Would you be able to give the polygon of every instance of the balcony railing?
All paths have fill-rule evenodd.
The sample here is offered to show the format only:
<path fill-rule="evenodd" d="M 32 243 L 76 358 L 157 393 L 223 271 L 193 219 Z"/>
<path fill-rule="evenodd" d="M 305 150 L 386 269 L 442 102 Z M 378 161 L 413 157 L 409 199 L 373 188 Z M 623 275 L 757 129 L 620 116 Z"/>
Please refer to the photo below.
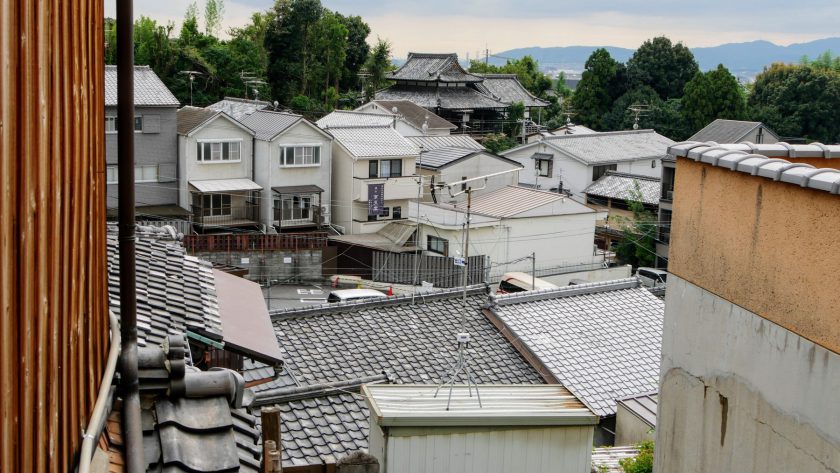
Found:
<path fill-rule="evenodd" d="M 198 205 L 192 205 L 193 223 L 206 228 L 213 227 L 226 227 L 253 226 L 259 224 L 259 204 L 252 202 L 248 202 L 242 205 L 236 205 L 216 207 L 205 207 Z"/>
<path fill-rule="evenodd" d="M 279 226 L 282 228 L 308 226 L 318 225 L 319 221 L 319 217 L 315 207 L 309 208 L 309 217 L 304 217 L 292 214 L 292 217 L 299 217 L 297 218 L 283 218 L 282 209 L 276 208 L 274 209 L 273 216 L 274 224 Z"/>
<path fill-rule="evenodd" d="M 262 250 L 281 250 L 320 249 L 326 247 L 328 242 L 328 236 L 326 232 L 308 232 L 304 233 L 274 234 L 269 235 L 259 234 L 227 234 L 205 235 L 185 235 L 183 242 L 186 249 L 191 253 L 199 251 L 220 252 Z"/>

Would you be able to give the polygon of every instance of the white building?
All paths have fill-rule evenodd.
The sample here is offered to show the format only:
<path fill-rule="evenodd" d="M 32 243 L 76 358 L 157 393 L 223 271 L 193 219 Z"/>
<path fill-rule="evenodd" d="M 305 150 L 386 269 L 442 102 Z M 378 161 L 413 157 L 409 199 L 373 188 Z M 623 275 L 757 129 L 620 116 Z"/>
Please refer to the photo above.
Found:
<path fill-rule="evenodd" d="M 373 100 L 355 109 L 356 112 L 380 114 L 399 117 L 400 121 L 404 122 L 406 126 L 397 126 L 397 131 L 407 137 L 412 136 L 445 136 L 456 130 L 457 126 L 428 110 L 407 100 Z"/>
<path fill-rule="evenodd" d="M 299 115 L 269 111 L 256 111 L 242 118 L 242 123 L 255 131 L 254 180 L 262 187 L 261 198 L 261 222 L 268 227 L 273 227 L 278 231 L 317 226 L 329 223 L 331 195 L 332 154 L 333 137 Z"/>
<path fill-rule="evenodd" d="M 592 264 L 597 261 L 593 246 L 596 220 L 604 217 L 603 213 L 594 210 L 563 195 L 524 187 L 508 186 L 473 198 L 471 205 L 469 255 L 484 255 L 489 257 L 492 269 L 489 279 L 494 280 L 506 271 L 531 271 L 531 261 L 522 261 L 512 264 L 507 263 L 535 253 L 538 268 L 555 268 Z M 412 203 L 409 209 L 410 218 L 419 224 L 417 246 L 431 253 L 447 256 L 461 255 L 464 239 L 463 225 L 466 217 L 466 202 L 455 204 Z"/>
<path fill-rule="evenodd" d="M 262 187 L 253 181 L 253 152 L 254 132 L 225 113 L 201 108 L 187 106 L 177 111 L 179 184 L 179 205 L 192 212 L 194 225 L 203 229 L 218 227 L 259 227 L 260 191 Z"/>
<path fill-rule="evenodd" d="M 432 184 L 443 182 L 454 182 L 480 176 L 494 175 L 485 181 L 477 182 L 483 189 L 473 192 L 473 197 L 508 186 L 515 186 L 519 181 L 519 171 L 523 166 L 517 162 L 485 150 L 479 150 L 456 147 L 445 147 L 421 153 L 417 163 L 418 174 L 424 177 L 424 192 L 423 201 L 433 201 L 441 203 L 448 203 L 463 200 L 465 195 L 453 197 L 446 191 L 435 191 L 434 198 L 431 194 Z"/>
<path fill-rule="evenodd" d="M 607 170 L 657 177 L 661 175 L 661 159 L 666 155 L 667 147 L 675 142 L 651 130 L 626 131 L 570 135 L 548 136 L 537 142 L 529 143 L 505 151 L 499 154 L 521 163 L 525 168 L 520 174 L 520 184 L 549 190 L 560 189 L 570 193 L 578 200 L 583 200 L 582 191 L 590 184 L 605 174 Z"/>

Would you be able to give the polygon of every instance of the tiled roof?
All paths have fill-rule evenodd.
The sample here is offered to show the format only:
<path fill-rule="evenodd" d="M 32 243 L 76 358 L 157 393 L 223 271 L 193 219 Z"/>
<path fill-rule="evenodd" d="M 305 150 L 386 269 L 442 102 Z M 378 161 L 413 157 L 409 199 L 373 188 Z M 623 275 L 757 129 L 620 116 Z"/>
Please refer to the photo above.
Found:
<path fill-rule="evenodd" d="M 338 127 L 352 127 L 375 126 L 384 127 L 391 126 L 394 122 L 395 116 L 391 114 L 379 113 L 369 113 L 353 111 L 336 110 L 319 119 L 316 123 L 321 129 L 330 129 Z"/>
<path fill-rule="evenodd" d="M 418 166 L 426 168 L 436 169 L 449 164 L 457 160 L 480 152 L 480 150 L 456 147 L 443 147 L 423 152 L 418 159 Z"/>
<path fill-rule="evenodd" d="M 618 400 L 618 404 L 624 407 L 643 421 L 652 428 L 656 428 L 656 422 L 658 399 L 658 393 L 647 393 L 624 398 Z"/>
<path fill-rule="evenodd" d="M 791 163 L 782 158 L 814 158 L 833 159 L 840 158 L 840 145 L 824 145 L 818 142 L 806 145 L 792 145 L 785 143 L 763 144 L 759 145 L 749 144 L 733 144 L 719 145 L 707 143 L 684 142 L 668 147 L 669 156 L 683 157 L 724 168 L 813 189 L 829 192 L 836 195 L 840 193 L 840 170 L 828 168 L 818 168 L 802 163 Z"/>
<path fill-rule="evenodd" d="M 427 109 L 406 100 L 395 100 L 391 101 L 383 100 L 375 100 L 372 102 L 392 114 L 393 109 L 397 108 L 399 114 L 407 121 L 420 130 L 425 121 L 430 129 L 456 129 L 457 126 L 432 112 Z"/>
<path fill-rule="evenodd" d="M 615 415 L 616 399 L 658 389 L 664 303 L 642 287 L 636 278 L 600 283 L 592 283 L 551 290 L 496 296 L 491 311 L 524 346 L 540 360 L 556 379 L 597 414 L 601 416 Z"/>
<path fill-rule="evenodd" d="M 592 473 L 625 473 L 625 471 L 620 465 L 620 460 L 631 458 L 635 456 L 639 453 L 639 449 L 631 446 L 618 446 L 614 447 L 602 447 L 594 448 L 592 452 Z"/>
<path fill-rule="evenodd" d="M 229 97 L 225 97 L 224 99 L 205 107 L 212 110 L 226 113 L 235 119 L 240 121 L 247 116 L 252 114 L 257 111 L 265 109 L 273 105 L 269 102 Z"/>
<path fill-rule="evenodd" d="M 611 132 L 588 134 L 551 136 L 543 138 L 542 143 L 562 152 L 585 164 L 592 165 L 607 164 L 625 161 L 633 161 L 647 159 L 659 159 L 667 155 L 667 148 L 675 142 L 651 130 L 636 130 L 632 131 Z M 500 153 L 505 155 L 516 150 L 541 145 L 537 143 L 531 143 Z"/>
<path fill-rule="evenodd" d="M 256 111 L 240 120 L 243 124 L 254 130 L 256 139 L 268 141 L 284 131 L 304 118 L 298 115 L 281 112 L 265 111 Z"/>
<path fill-rule="evenodd" d="M 599 133 L 594 130 L 585 126 L 576 124 L 569 124 L 549 131 L 547 136 L 552 135 L 562 135 L 569 134 L 573 135 L 584 134 L 588 134 Z"/>
<path fill-rule="evenodd" d="M 530 211 L 551 203 L 557 204 L 544 215 L 558 215 L 582 213 L 591 213 L 595 211 L 575 201 L 562 194 L 518 186 L 507 186 L 485 193 L 472 198 L 471 209 L 473 213 L 495 218 L 505 218 L 514 217 L 519 214 Z M 461 211 L 466 211 L 466 202 L 459 202 L 452 207 Z"/>
<path fill-rule="evenodd" d="M 183 335 L 187 329 L 218 341 L 222 339 L 222 329 L 211 264 L 189 255 L 181 245 L 140 237 L 136 243 L 136 272 L 138 345 L 143 346 L 160 344 L 169 335 Z M 109 232 L 107 239 L 108 263 L 107 262 L 109 305 L 116 315 L 120 316 L 119 257 L 117 232 Z"/>
<path fill-rule="evenodd" d="M 456 135 L 434 136 L 423 136 L 407 137 L 415 146 L 425 151 L 430 151 L 435 149 L 447 147 L 464 148 L 476 150 L 485 150 L 483 146 L 470 136 L 465 134 L 454 134 Z"/>
<path fill-rule="evenodd" d="M 403 100 L 412 102 L 417 105 L 434 111 L 439 107 L 446 110 L 498 109 L 506 109 L 509 104 L 498 100 L 469 87 L 450 87 L 442 88 L 398 85 L 376 92 L 376 101 L 390 101 Z"/>
<path fill-rule="evenodd" d="M 626 200 L 632 197 L 631 191 L 635 190 L 637 184 L 641 195 L 641 201 L 646 204 L 655 205 L 659 202 L 661 191 L 661 180 L 654 177 L 617 172 L 613 171 L 608 171 L 600 179 L 594 182 L 584 189 L 583 193 L 590 195 L 617 199 Z"/>
<path fill-rule="evenodd" d="M 379 127 L 333 128 L 328 130 L 336 140 L 354 156 L 358 158 L 377 157 L 404 157 L 417 156 L 420 152 L 413 144 L 389 126 Z"/>
<path fill-rule="evenodd" d="M 177 107 L 180 105 L 177 99 L 161 80 L 149 66 L 134 66 L 134 106 L 156 106 Z M 117 75 L 117 67 L 113 65 L 105 65 L 105 106 L 116 106 L 118 101 L 117 84 L 118 80 Z"/>
<path fill-rule="evenodd" d="M 536 97 L 527 90 L 520 82 L 516 74 L 482 74 L 484 81 L 476 86 L 479 90 L 504 102 L 512 104 L 518 102 L 522 102 L 525 107 L 547 107 L 549 103 Z"/>
<path fill-rule="evenodd" d="M 203 108 L 189 106 L 185 106 L 177 111 L 177 128 L 178 134 L 186 135 L 196 128 L 205 123 L 221 112 Z"/>
<path fill-rule="evenodd" d="M 760 122 L 719 119 L 716 119 L 694 134 L 688 141 L 713 141 L 719 143 L 737 143 L 745 139 L 745 137 L 759 127 L 764 125 Z M 774 136 L 777 135 L 765 126 L 765 130 Z"/>
<path fill-rule="evenodd" d="M 438 54 L 416 53 L 410 52 L 405 63 L 400 67 L 386 76 L 390 80 L 458 82 L 481 82 L 482 78 L 467 72 L 459 65 L 457 54 Z"/>

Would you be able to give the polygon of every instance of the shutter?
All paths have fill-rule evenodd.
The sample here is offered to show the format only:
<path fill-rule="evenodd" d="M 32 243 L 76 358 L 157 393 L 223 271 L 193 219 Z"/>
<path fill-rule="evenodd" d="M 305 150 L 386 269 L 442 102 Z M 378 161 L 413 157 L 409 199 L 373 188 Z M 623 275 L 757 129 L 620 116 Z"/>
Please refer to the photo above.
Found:
<path fill-rule="evenodd" d="M 175 163 L 162 163 L 158 165 L 158 182 L 164 183 L 167 182 L 173 182 L 177 181 L 177 169 Z"/>
<path fill-rule="evenodd" d="M 143 127 L 142 131 L 144 134 L 149 133 L 160 133 L 160 115 L 143 115 Z"/>

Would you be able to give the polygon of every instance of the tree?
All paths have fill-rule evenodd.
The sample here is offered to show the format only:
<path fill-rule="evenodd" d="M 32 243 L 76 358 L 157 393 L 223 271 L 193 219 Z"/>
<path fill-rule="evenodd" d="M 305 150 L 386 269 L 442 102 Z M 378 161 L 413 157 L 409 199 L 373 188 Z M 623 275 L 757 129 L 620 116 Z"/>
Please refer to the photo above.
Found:
<path fill-rule="evenodd" d="M 674 44 L 666 37 L 657 37 L 643 43 L 636 51 L 627 63 L 627 71 L 632 88 L 648 84 L 664 100 L 681 97 L 686 83 L 693 78 L 699 69 L 693 55 L 689 49 L 680 43 Z"/>
<path fill-rule="evenodd" d="M 552 83 L 551 78 L 540 71 L 538 62 L 529 55 L 527 55 L 519 59 L 507 60 L 506 64 L 502 66 L 497 66 L 476 60 L 471 60 L 468 71 L 481 74 L 516 74 L 519 81 L 529 92 L 538 97 L 544 97 L 546 91 L 551 89 Z"/>
<path fill-rule="evenodd" d="M 634 182 L 634 189 L 629 190 L 630 194 L 627 199 L 628 208 L 633 214 L 632 219 L 617 217 L 618 224 L 624 227 L 622 239 L 616 248 L 615 254 L 623 263 L 632 265 L 636 267 L 643 266 L 652 266 L 655 262 L 655 241 L 657 233 L 657 217 L 647 210 L 642 202 L 642 193 L 638 182 Z"/>
<path fill-rule="evenodd" d="M 344 16 L 337 14 L 342 23 L 347 30 L 344 69 L 341 75 L 340 86 L 339 90 L 344 91 L 352 90 L 357 91 L 361 90 L 361 84 L 358 75 L 360 70 L 364 65 L 370 53 L 370 46 L 367 41 L 367 38 L 370 33 L 370 26 L 359 16 Z"/>
<path fill-rule="evenodd" d="M 347 31 L 337 14 L 325 9 L 321 18 L 312 28 L 312 41 L 309 62 L 311 66 L 311 79 L 307 82 L 312 89 L 302 91 L 311 97 L 323 96 L 326 106 L 327 94 L 327 89 L 332 88 L 337 100 L 339 80 L 344 69 L 347 45 Z"/>
<path fill-rule="evenodd" d="M 654 112 L 662 107 L 663 102 L 655 91 L 648 86 L 641 86 L 625 93 L 614 102 L 611 109 L 603 115 L 601 122 L 606 130 L 629 130 L 633 128 L 635 116 L 628 108 L 632 105 L 642 105 L 647 106 L 649 110 L 640 116 L 639 123 L 640 128 L 656 128 L 656 123 L 654 119 Z"/>
<path fill-rule="evenodd" d="M 572 102 L 577 115 L 576 120 L 581 124 L 599 130 L 604 129 L 600 119 L 611 109 L 614 100 L 618 97 L 617 93 L 621 90 L 620 77 L 621 65 L 611 57 L 607 49 L 599 48 L 593 52 L 587 60 L 583 74 L 573 97 Z"/>
<path fill-rule="evenodd" d="M 216 37 L 220 29 L 224 14 L 224 0 L 206 0 L 205 9 L 205 35 Z"/>
<path fill-rule="evenodd" d="M 517 102 L 511 104 L 508 108 L 508 112 L 505 127 L 507 134 L 512 137 L 521 135 L 522 127 L 521 121 L 524 119 L 525 109 L 523 102 Z"/>
<path fill-rule="evenodd" d="M 482 142 L 483 145 L 490 151 L 494 153 L 498 153 L 517 146 L 517 142 L 504 133 L 500 133 L 498 134 L 488 134 Z"/>
<path fill-rule="evenodd" d="M 619 460 L 619 463 L 623 471 L 627 473 L 652 473 L 654 460 L 654 443 L 651 441 L 645 441 L 638 445 L 639 453 L 633 457 Z"/>
<path fill-rule="evenodd" d="M 368 81 L 365 90 L 365 94 L 368 101 L 374 98 L 376 91 L 385 86 L 387 82 L 386 77 L 387 72 L 392 69 L 391 57 L 391 46 L 389 42 L 377 37 L 377 42 L 373 47 L 366 63 L 366 67 L 368 75 Z"/>
<path fill-rule="evenodd" d="M 569 99 L 572 94 L 572 90 L 566 83 L 567 78 L 566 77 L 565 72 L 561 71 L 558 74 L 554 88 L 556 95 L 564 100 Z"/>
<path fill-rule="evenodd" d="M 309 54 L 312 40 L 312 29 L 321 17 L 323 9 L 319 0 L 278 0 L 274 7 L 274 21 L 268 26 L 265 36 L 265 46 L 268 53 L 268 79 L 275 99 L 283 103 L 288 103 L 296 94 L 306 94 L 311 55 Z"/>
<path fill-rule="evenodd" d="M 699 130 L 715 119 L 720 118 L 738 120 L 744 119 L 746 115 L 746 96 L 744 90 L 733 75 L 722 65 L 718 65 L 717 69 L 703 73 L 698 72 L 693 79 L 686 84 L 682 101 L 683 113 L 690 127 L 695 131 Z"/>

